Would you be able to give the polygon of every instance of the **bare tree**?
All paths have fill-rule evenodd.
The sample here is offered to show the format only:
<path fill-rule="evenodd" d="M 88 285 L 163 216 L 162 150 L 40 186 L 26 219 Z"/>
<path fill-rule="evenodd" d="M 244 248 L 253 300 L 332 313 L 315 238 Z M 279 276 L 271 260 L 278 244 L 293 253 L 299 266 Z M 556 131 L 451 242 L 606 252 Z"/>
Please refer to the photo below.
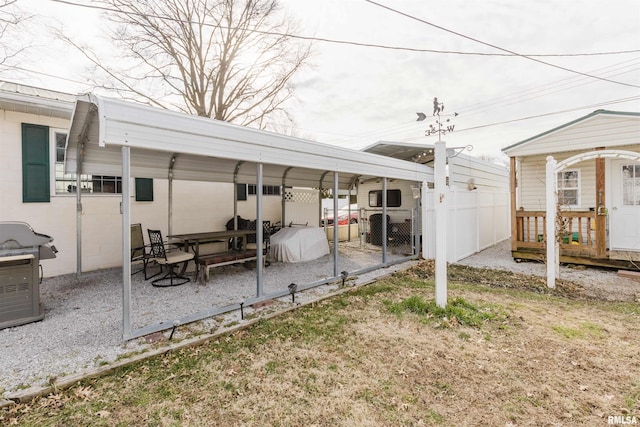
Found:
<path fill-rule="evenodd" d="M 291 36 L 296 30 L 292 20 L 280 13 L 277 0 L 98 0 L 107 11 L 109 20 L 116 24 L 109 36 L 125 54 L 119 64 L 105 64 L 100 57 L 85 47 L 67 39 L 82 51 L 107 78 L 99 86 L 118 91 L 124 96 L 166 108 L 174 107 L 191 114 L 262 128 L 266 127 L 266 118 L 277 113 L 284 113 L 283 103 L 293 95 L 291 79 L 295 72 L 305 65 L 310 56 L 310 44 L 298 44 Z"/>
<path fill-rule="evenodd" d="M 11 62 L 30 46 L 24 43 L 21 39 L 19 32 L 19 25 L 31 18 L 24 14 L 17 9 L 17 0 L 0 0 L 0 68 L 3 68 Z"/>

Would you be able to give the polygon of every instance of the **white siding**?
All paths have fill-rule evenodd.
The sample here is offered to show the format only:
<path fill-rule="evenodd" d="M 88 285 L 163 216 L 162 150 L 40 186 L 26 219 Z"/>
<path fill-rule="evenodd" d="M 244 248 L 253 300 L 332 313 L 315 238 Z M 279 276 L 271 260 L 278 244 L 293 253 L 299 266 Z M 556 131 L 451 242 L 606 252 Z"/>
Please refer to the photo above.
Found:
<path fill-rule="evenodd" d="M 508 168 L 493 164 L 483 160 L 461 154 L 460 155 L 449 159 L 449 178 L 450 186 L 455 186 L 459 189 L 466 190 L 471 179 L 477 189 L 493 190 L 494 189 L 504 189 L 509 187 L 509 173 Z"/>
<path fill-rule="evenodd" d="M 519 202 L 517 208 L 522 208 L 525 210 L 542 211 L 546 210 L 545 188 L 546 160 L 547 155 L 537 155 L 525 157 L 520 159 L 520 166 L 518 180 Z M 572 208 L 572 210 L 587 210 L 597 205 L 597 196 L 595 188 L 595 160 L 589 160 L 571 166 L 569 169 L 576 169 L 580 170 L 580 199 L 581 203 L 578 208 Z M 555 160 L 561 161 L 580 153 L 582 152 L 565 152 L 552 154 Z M 640 145 L 635 146 L 615 147 L 610 147 L 610 149 L 616 149 L 632 151 L 640 151 Z M 605 188 L 609 187 L 605 182 Z"/>

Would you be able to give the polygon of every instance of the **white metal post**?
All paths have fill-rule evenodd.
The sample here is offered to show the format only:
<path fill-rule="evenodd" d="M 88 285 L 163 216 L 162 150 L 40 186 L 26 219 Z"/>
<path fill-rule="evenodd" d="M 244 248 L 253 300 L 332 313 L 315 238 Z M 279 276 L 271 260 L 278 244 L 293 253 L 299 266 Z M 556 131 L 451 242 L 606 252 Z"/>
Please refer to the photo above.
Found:
<path fill-rule="evenodd" d="M 435 186 L 434 197 L 435 219 L 435 295 L 436 303 L 440 308 L 445 308 L 447 304 L 447 234 L 446 175 L 447 151 L 445 142 L 435 142 L 434 176 Z"/>
<path fill-rule="evenodd" d="M 546 256 L 547 278 L 547 286 L 550 288 L 555 288 L 555 283 L 559 266 L 559 246 L 557 240 L 556 232 L 557 186 L 557 181 L 556 170 L 557 162 L 552 156 L 548 156 L 546 167 Z"/>
<path fill-rule="evenodd" d="M 126 146 L 122 146 L 121 152 L 122 156 L 122 245 L 123 299 L 123 339 L 127 340 L 131 335 L 131 261 L 130 257 L 131 251 L 130 210 L 130 177 L 131 173 L 130 166 L 130 147 Z"/>
<path fill-rule="evenodd" d="M 387 202 L 388 204 L 387 195 L 387 178 L 383 176 L 382 181 L 382 223 L 381 227 L 382 241 L 382 263 L 386 265 L 387 259 L 387 238 L 388 240 L 387 231 Z"/>
<path fill-rule="evenodd" d="M 258 162 L 256 172 L 257 177 L 256 190 L 256 252 L 257 258 L 256 262 L 257 278 L 257 297 L 261 297 L 263 294 L 263 221 L 263 208 L 262 204 L 263 190 L 263 164 Z"/>
<path fill-rule="evenodd" d="M 427 235 L 428 227 L 428 219 L 427 215 L 428 201 L 428 185 L 427 181 L 422 181 L 422 190 L 421 194 L 422 200 L 422 210 L 421 214 L 422 228 L 422 259 L 428 259 L 429 254 L 428 245 L 428 241 L 431 237 Z"/>
<path fill-rule="evenodd" d="M 338 216 L 338 205 L 339 175 L 337 171 L 333 171 L 333 176 L 334 180 L 333 185 L 333 248 L 333 276 L 337 278 L 339 269 L 338 266 L 338 256 L 339 250 L 338 239 L 339 235 Z M 350 225 L 347 225 L 348 228 Z"/>

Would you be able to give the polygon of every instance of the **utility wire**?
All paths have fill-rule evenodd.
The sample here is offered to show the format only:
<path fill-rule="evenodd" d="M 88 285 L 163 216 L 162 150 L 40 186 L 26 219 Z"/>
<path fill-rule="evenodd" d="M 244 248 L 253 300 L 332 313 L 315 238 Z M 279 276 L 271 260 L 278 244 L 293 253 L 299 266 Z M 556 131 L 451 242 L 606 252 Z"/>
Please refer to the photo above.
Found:
<path fill-rule="evenodd" d="M 524 55 L 508 49 L 486 42 L 480 40 L 446 28 L 390 7 L 384 5 L 371 0 L 364 0 L 364 1 L 392 12 L 408 18 L 425 24 L 441 30 L 489 47 L 517 56 L 537 62 L 541 64 L 573 73 L 600 80 L 620 85 L 637 88 L 640 88 L 640 86 L 608 79 L 592 75 L 537 59 L 529 55 Z"/>
<path fill-rule="evenodd" d="M 441 50 L 396 46 L 368 43 L 326 38 L 313 36 L 307 36 L 284 33 L 265 31 L 254 29 L 253 32 L 268 35 L 282 36 L 300 40 L 311 41 L 371 48 L 427 53 L 481 56 L 511 57 L 516 56 L 533 58 L 534 57 L 571 57 L 594 56 L 615 55 L 636 53 L 640 52 L 638 49 L 633 50 L 581 53 L 555 54 L 528 54 L 524 55 L 502 49 L 504 53 L 488 52 L 470 52 L 446 50 Z M 62 4 L 114 13 L 125 13 L 120 10 L 103 6 L 84 4 L 66 0 L 49 0 L 49 1 Z M 183 23 L 187 22 L 192 23 L 192 22 L 166 16 L 148 14 L 145 16 L 163 20 Z M 234 29 L 229 27 L 225 27 L 218 25 L 203 23 L 201 24 L 205 26 Z"/>

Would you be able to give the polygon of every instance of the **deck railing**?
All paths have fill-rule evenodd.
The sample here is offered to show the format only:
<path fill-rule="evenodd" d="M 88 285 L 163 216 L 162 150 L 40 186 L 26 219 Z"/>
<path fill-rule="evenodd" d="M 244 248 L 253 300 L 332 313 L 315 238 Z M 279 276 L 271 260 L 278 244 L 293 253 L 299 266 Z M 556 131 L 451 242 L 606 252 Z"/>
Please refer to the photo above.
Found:
<path fill-rule="evenodd" d="M 596 253 L 595 212 L 590 211 L 584 212 L 562 211 L 558 222 L 563 221 L 559 238 L 561 254 L 576 256 L 594 257 Z M 546 211 L 521 211 L 516 212 L 516 220 L 517 230 L 515 244 L 517 250 L 523 249 L 543 251 L 545 247 L 546 233 Z"/>

